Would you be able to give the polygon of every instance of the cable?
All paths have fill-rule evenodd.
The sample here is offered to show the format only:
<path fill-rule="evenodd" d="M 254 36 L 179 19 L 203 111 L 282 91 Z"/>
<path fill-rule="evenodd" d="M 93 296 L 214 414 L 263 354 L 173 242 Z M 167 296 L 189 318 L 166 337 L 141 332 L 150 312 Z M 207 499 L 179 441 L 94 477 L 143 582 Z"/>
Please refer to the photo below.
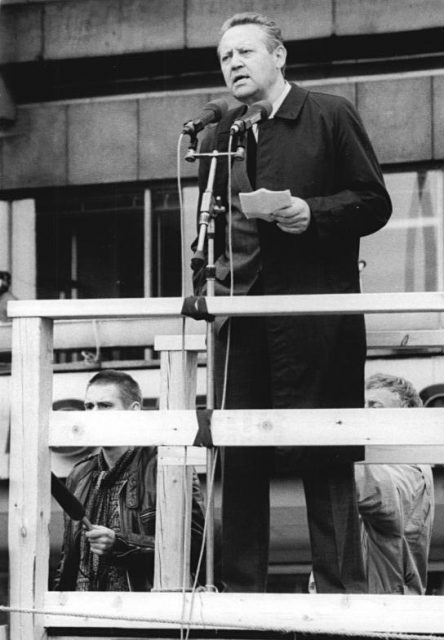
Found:
<path fill-rule="evenodd" d="M 182 468 L 183 476 L 184 500 L 185 508 L 183 526 L 184 535 L 183 536 L 182 557 L 183 561 L 182 572 L 182 604 L 181 619 L 185 619 L 186 601 L 186 592 L 188 580 L 188 574 L 186 570 L 187 566 L 187 556 L 188 552 L 187 543 L 187 534 L 189 529 L 191 537 L 192 533 L 192 525 L 189 513 L 190 509 L 187 492 L 187 459 L 188 449 L 186 446 Z M 180 629 L 180 639 L 183 640 L 184 636 L 184 626 L 181 622 Z"/>
<path fill-rule="evenodd" d="M 181 616 L 183 621 L 185 616 L 186 600 L 186 593 L 188 577 L 186 569 L 187 564 L 186 560 L 188 552 L 187 544 L 188 524 L 192 532 L 191 520 L 189 511 L 190 507 L 187 494 L 187 458 L 188 448 L 185 446 L 185 453 L 182 467 L 183 473 L 184 501 L 185 506 L 183 528 L 184 533 L 182 553 L 183 561 L 182 586 L 182 612 Z M 181 260 L 182 264 L 181 273 L 181 294 L 184 299 L 186 294 L 185 289 L 185 270 L 184 266 L 185 252 L 185 218 L 183 201 L 181 175 L 181 148 L 184 135 L 182 132 L 179 136 L 177 146 L 177 186 L 179 203 L 181 250 Z M 186 368 L 186 351 L 185 347 L 186 331 L 186 317 L 183 315 L 182 322 L 181 340 L 182 362 L 182 378 L 185 382 L 187 373 Z M 181 621 L 180 630 L 180 640 L 184 639 L 184 625 Z"/>
<path fill-rule="evenodd" d="M 191 629 L 191 621 L 192 609 L 194 602 L 200 570 L 202 564 L 205 547 L 206 535 L 210 514 L 209 506 L 212 502 L 214 489 L 215 473 L 219 451 L 216 447 L 213 464 L 211 478 L 207 479 L 208 483 L 206 513 L 205 511 L 204 526 L 202 540 L 195 576 L 191 591 L 190 612 L 187 624 L 182 620 L 180 628 L 180 640 L 188 640 Z M 227 201 L 228 203 L 228 241 L 230 272 L 230 296 L 234 296 L 234 281 L 232 233 L 232 171 L 231 156 L 233 141 L 233 134 L 230 134 L 227 159 L 228 167 Z M 227 387 L 231 332 L 231 319 L 228 320 L 227 345 L 224 366 L 223 386 L 221 402 L 221 409 L 225 409 Z M 183 248 L 184 225 L 183 206 L 181 194 L 180 179 L 180 159 L 179 155 L 180 143 L 178 144 L 178 179 L 179 199 L 181 215 L 181 245 Z M 185 365 L 185 317 L 182 324 L 182 348 L 184 357 L 183 376 L 186 376 Z M 186 605 L 185 577 L 184 576 L 182 588 L 183 597 L 182 610 L 182 618 L 184 618 Z M 182 279 L 182 295 L 184 295 L 184 276 Z M 186 627 L 186 632 L 184 637 L 184 624 Z M 184 553 L 185 551 L 185 539 L 184 537 Z"/>

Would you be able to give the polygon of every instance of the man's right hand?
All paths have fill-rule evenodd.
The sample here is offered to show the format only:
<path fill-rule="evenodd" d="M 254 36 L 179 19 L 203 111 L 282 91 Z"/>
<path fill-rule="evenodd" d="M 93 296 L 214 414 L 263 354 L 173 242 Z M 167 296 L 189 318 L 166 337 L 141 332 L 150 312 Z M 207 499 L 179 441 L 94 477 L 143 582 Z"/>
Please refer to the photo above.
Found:
<path fill-rule="evenodd" d="M 306 231 L 309 225 L 311 217 L 310 207 L 306 201 L 300 198 L 292 196 L 290 205 L 277 210 L 272 213 L 272 219 L 283 232 L 294 234 L 300 234 Z"/>
<path fill-rule="evenodd" d="M 106 527 L 99 525 L 92 525 L 92 529 L 85 532 L 85 536 L 88 538 L 92 552 L 98 555 L 104 555 L 110 552 L 115 544 L 116 536 L 115 531 Z"/>

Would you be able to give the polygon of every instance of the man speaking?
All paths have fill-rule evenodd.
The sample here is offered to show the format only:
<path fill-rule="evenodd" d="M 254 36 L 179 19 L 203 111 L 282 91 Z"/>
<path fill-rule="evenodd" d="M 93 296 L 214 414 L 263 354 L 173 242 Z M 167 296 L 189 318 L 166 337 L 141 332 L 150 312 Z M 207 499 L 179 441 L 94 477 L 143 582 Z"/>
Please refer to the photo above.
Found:
<path fill-rule="evenodd" d="M 358 262 L 360 236 L 373 233 L 386 224 L 392 209 L 378 163 L 361 121 L 352 104 L 340 97 L 311 92 L 284 80 L 286 53 L 280 29 L 272 19 L 253 13 L 234 14 L 222 27 L 218 52 L 224 79 L 232 95 L 245 105 L 228 112 L 202 143 L 202 150 L 227 151 L 232 124 L 252 105 L 263 100 L 270 102 L 269 118 L 248 128 L 246 162 L 232 162 L 231 191 L 232 215 L 217 218 L 215 244 L 216 294 L 229 295 L 232 276 L 235 295 L 258 295 L 355 293 L 359 291 Z M 311 317 L 236 318 L 217 325 L 216 350 L 216 391 L 220 402 L 226 352 L 229 347 L 226 408 L 312 408 L 363 407 L 364 399 L 365 326 L 362 315 Z M 301 463 L 308 512 L 313 564 L 318 592 L 366 592 L 361 550 L 352 463 L 357 452 L 330 449 L 304 453 Z M 222 577 L 229 591 L 261 591 L 266 588 L 269 536 L 269 476 L 271 457 L 269 450 L 242 447 L 225 449 L 223 459 L 223 524 Z M 261 188 L 273 191 L 290 190 L 289 204 L 273 211 L 268 221 L 244 217 L 238 194 Z M 228 163 L 220 161 L 216 175 L 214 192 L 228 208 Z M 194 271 L 196 294 L 204 292 L 204 268 Z M 209 164 L 202 160 L 200 167 L 200 189 L 205 190 Z"/>

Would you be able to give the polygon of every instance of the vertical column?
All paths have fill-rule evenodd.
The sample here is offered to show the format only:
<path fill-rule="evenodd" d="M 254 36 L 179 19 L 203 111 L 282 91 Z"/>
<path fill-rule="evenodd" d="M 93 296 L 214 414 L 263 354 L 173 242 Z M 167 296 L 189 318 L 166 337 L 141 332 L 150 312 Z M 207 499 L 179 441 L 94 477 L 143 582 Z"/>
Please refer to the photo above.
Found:
<path fill-rule="evenodd" d="M 152 220 L 152 207 L 151 190 L 147 189 L 144 193 L 144 238 L 143 247 L 144 265 L 143 269 L 144 273 L 143 281 L 144 291 L 144 298 L 150 298 L 153 294 L 153 261 Z M 144 350 L 145 361 L 151 359 L 153 355 L 153 351 L 152 346 Z"/>
<path fill-rule="evenodd" d="M 193 469 L 187 462 L 187 447 L 159 447 L 158 457 L 155 567 L 154 590 L 176 590 L 190 587 L 190 555 L 192 479 Z M 155 340 L 155 349 L 161 352 L 161 376 L 160 409 L 195 409 L 197 363 L 197 348 L 181 351 L 181 336 L 162 336 Z"/>
<path fill-rule="evenodd" d="M 11 402 L 11 430 L 9 524 L 10 602 L 12 607 L 42 609 L 48 584 L 50 501 L 50 455 L 48 445 L 48 426 L 52 395 L 52 320 L 37 318 L 14 318 L 13 323 L 13 348 Z M 11 615 L 11 638 L 18 640 L 42 639 L 46 637 L 41 614 L 15 613 Z"/>
<path fill-rule="evenodd" d="M 11 240 L 10 225 L 10 203 L 5 201 L 0 201 L 0 270 L 10 271 L 11 267 L 10 262 L 10 244 Z"/>
<path fill-rule="evenodd" d="M 11 267 L 12 275 L 12 284 L 11 291 L 20 299 L 36 299 L 36 222 L 35 201 L 32 199 L 27 199 L 12 202 L 12 253 Z"/>
<path fill-rule="evenodd" d="M 190 266 L 193 255 L 191 249 L 191 245 L 196 236 L 196 218 L 198 207 L 199 192 L 198 187 L 183 187 L 184 226 L 184 236 L 182 240 L 182 269 L 185 276 L 185 290 L 183 293 L 184 296 L 192 295 L 193 292 L 192 277 Z"/>

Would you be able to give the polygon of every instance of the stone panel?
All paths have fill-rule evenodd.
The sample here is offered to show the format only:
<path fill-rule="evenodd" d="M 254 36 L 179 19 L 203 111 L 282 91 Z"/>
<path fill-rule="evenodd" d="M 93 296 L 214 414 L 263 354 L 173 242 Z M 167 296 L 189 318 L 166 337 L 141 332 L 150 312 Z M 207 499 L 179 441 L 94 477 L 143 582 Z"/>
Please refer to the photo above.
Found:
<path fill-rule="evenodd" d="M 356 87 L 355 83 L 347 82 L 340 82 L 336 83 L 319 83 L 315 84 L 307 83 L 300 83 L 306 89 L 323 93 L 341 96 L 348 99 L 352 104 L 356 105 Z"/>
<path fill-rule="evenodd" d="M 4 5 L 12 5 L 25 4 L 36 3 L 45 4 L 51 2 L 58 2 L 61 0 L 1 0 L 1 4 Z"/>
<path fill-rule="evenodd" d="M 418 77 L 363 82 L 357 84 L 357 106 L 381 162 L 411 162 L 431 159 L 432 155 L 431 140 L 431 77 Z"/>
<path fill-rule="evenodd" d="M 68 107 L 68 183 L 73 184 L 130 181 L 137 179 L 137 100 L 116 100 L 90 101 L 83 103 L 73 104 Z"/>
<path fill-rule="evenodd" d="M 434 159 L 444 159 L 444 75 L 439 76 L 435 76 L 432 81 L 433 99 L 433 131 L 434 135 L 433 142 L 433 155 Z"/>
<path fill-rule="evenodd" d="M 177 174 L 177 163 L 176 159 L 178 138 L 182 130 L 183 123 L 196 117 L 200 112 L 203 106 L 210 100 L 210 96 L 200 93 L 191 94 L 163 96 L 146 98 L 140 101 L 139 150 L 139 179 L 148 180 L 166 178 L 175 178 Z M 186 135 L 181 148 L 181 177 L 197 177 L 198 163 L 189 163 L 184 160 L 189 139 Z"/>
<path fill-rule="evenodd" d="M 237 107 L 241 104 L 237 99 L 233 97 L 229 91 L 225 89 L 218 91 L 212 91 L 208 98 L 210 100 L 217 100 L 222 99 L 226 101 L 229 109 Z"/>
<path fill-rule="evenodd" d="M 219 30 L 223 22 L 234 13 L 245 11 L 253 11 L 263 13 L 275 19 L 282 28 L 284 40 L 296 40 L 331 36 L 333 24 L 332 0 L 226 0 L 222 3 L 217 0 L 187 0 L 186 35 L 186 42 L 188 47 L 208 47 L 217 45 Z"/>
<path fill-rule="evenodd" d="M 36 106 L 23 106 L 18 109 L 18 118 L 14 130 L 18 135 L 9 135 L 3 141 L 3 152 L 4 178 L 2 187 L 6 189 L 58 185 L 66 184 L 66 107 L 58 105 L 38 105 Z"/>
<path fill-rule="evenodd" d="M 183 3 L 174 0 L 85 0 L 78 0 L 69 2 L 52 3 L 45 8 L 45 57 L 57 59 L 76 57 L 83 57 L 180 48 L 184 47 L 184 12 Z"/>
<path fill-rule="evenodd" d="M 37 5 L 25 6 L 15 6 L 1 7 L 0 12 L 0 64 L 30 61 L 38 59 L 42 52 L 42 14 L 43 8 Z"/>
<path fill-rule="evenodd" d="M 395 32 L 437 27 L 444 26 L 444 2 L 440 0 L 335 0 L 335 31 L 337 35 L 349 35 Z"/>

